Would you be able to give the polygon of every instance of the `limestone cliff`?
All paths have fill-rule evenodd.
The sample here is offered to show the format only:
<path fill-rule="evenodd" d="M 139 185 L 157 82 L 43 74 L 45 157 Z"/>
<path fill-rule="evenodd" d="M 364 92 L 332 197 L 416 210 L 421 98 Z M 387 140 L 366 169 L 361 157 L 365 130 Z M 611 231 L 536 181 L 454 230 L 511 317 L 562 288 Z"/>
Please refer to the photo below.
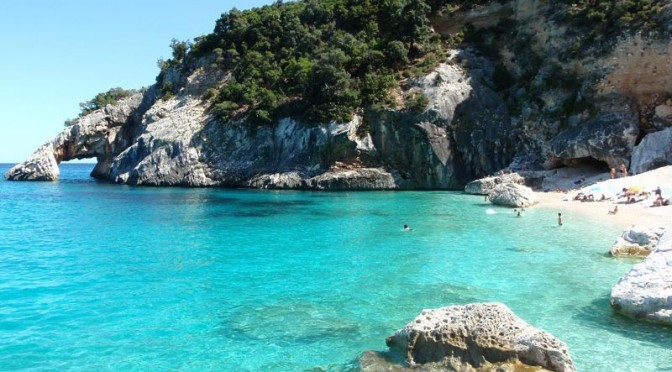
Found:
<path fill-rule="evenodd" d="M 213 115 L 205 91 L 228 84 L 227 72 L 212 68 L 208 56 L 164 71 L 156 84 L 142 93 L 87 115 L 7 173 L 4 177 L 14 180 L 56 180 L 59 162 L 77 158 L 97 157 L 98 163 L 92 176 L 114 182 L 136 185 L 223 186 L 234 187 L 333 189 L 460 189 L 469 181 L 508 167 L 516 169 L 547 169 L 589 163 L 603 170 L 625 164 L 638 173 L 670 163 L 672 113 L 672 4 L 665 4 L 656 21 L 668 27 L 651 32 L 623 31 L 612 35 L 600 35 L 590 42 L 580 38 L 558 3 L 534 0 L 518 0 L 454 10 L 432 17 L 434 30 L 449 39 L 464 34 L 464 40 L 448 51 L 444 61 L 425 77 L 406 79 L 392 95 L 402 97 L 419 91 L 430 103 L 421 114 L 398 108 L 362 107 L 349 123 L 306 124 L 290 116 L 265 126 L 255 126 L 243 120 L 223 121 Z M 175 95 L 163 95 L 169 86 Z"/>

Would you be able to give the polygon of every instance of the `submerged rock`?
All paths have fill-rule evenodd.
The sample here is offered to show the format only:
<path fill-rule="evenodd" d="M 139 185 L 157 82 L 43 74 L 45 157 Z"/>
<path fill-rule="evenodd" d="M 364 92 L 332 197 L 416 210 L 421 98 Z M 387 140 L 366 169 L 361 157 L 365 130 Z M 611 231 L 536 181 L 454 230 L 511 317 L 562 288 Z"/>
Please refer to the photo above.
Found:
<path fill-rule="evenodd" d="M 537 203 L 536 197 L 532 189 L 528 187 L 518 184 L 508 183 L 499 185 L 492 190 L 489 195 L 489 199 L 493 204 L 514 207 L 528 207 Z"/>
<path fill-rule="evenodd" d="M 377 357 L 390 364 L 401 357 L 410 368 L 422 370 L 445 370 L 468 371 L 501 370 L 521 370 L 520 365 L 536 366 L 553 371 L 575 371 L 575 367 L 565 344 L 546 332 L 537 329 L 520 319 L 506 305 L 499 303 L 478 303 L 462 306 L 451 306 L 437 309 L 425 310 L 416 318 L 387 339 L 386 343 L 390 349 L 391 356 L 385 357 L 366 355 L 366 366 L 376 365 L 371 360 Z M 374 371 L 379 369 L 371 368 L 366 370 Z"/>
<path fill-rule="evenodd" d="M 649 255 L 656 245 L 661 237 L 666 231 L 665 227 L 660 226 L 652 227 L 646 227 L 634 225 L 624 231 L 621 237 L 618 238 L 610 250 L 610 254 L 613 256 L 633 256 L 644 257 Z"/>
<path fill-rule="evenodd" d="M 525 183 L 525 178 L 516 173 L 511 173 L 495 176 L 487 177 L 472 181 L 467 184 L 464 189 L 465 192 L 470 194 L 487 195 L 496 187 L 499 185 L 509 183 L 524 185 Z"/>
<path fill-rule="evenodd" d="M 612 307 L 616 312 L 629 317 L 672 326 L 672 232 L 666 232 L 660 239 L 657 245 L 644 262 L 636 265 L 627 273 L 620 280 L 612 289 L 610 302 Z"/>

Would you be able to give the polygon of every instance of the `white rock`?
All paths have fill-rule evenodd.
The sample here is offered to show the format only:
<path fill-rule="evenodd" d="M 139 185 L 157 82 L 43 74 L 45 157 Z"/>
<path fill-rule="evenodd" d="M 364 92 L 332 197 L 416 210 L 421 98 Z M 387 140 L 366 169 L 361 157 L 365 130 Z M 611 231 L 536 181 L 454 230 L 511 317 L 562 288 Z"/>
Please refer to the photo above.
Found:
<path fill-rule="evenodd" d="M 525 185 L 525 179 L 517 173 L 510 173 L 497 176 L 487 177 L 469 182 L 465 187 L 464 191 L 470 194 L 487 195 L 497 186 L 501 184 L 510 183 Z"/>
<path fill-rule="evenodd" d="M 50 141 L 39 148 L 25 161 L 14 166 L 4 175 L 6 179 L 10 180 L 25 181 L 56 181 L 59 177 L 59 170 L 58 163 L 54 155 L 54 148 Z"/>
<path fill-rule="evenodd" d="M 648 256 L 658 242 L 661 236 L 665 233 L 666 229 L 662 226 L 648 227 L 633 225 L 625 230 L 620 238 L 618 238 L 610 250 L 610 254 L 613 256 Z"/>
<path fill-rule="evenodd" d="M 630 317 L 668 325 L 672 325 L 672 232 L 667 231 L 660 239 L 657 245 L 644 262 L 636 265 L 626 274 L 619 281 L 612 289 L 610 302 L 612 307 L 616 312 Z"/>
<path fill-rule="evenodd" d="M 507 183 L 496 186 L 489 194 L 489 199 L 493 204 L 514 207 L 528 207 L 533 205 L 537 202 L 535 194 L 531 188 L 522 185 L 511 183 Z"/>

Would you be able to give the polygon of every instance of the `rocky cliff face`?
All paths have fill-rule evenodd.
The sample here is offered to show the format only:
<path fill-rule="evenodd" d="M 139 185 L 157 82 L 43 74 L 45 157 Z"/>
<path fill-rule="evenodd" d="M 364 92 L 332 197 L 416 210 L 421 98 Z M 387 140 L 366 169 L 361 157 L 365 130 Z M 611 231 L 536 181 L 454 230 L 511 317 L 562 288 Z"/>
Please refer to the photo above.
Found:
<path fill-rule="evenodd" d="M 363 108 L 350 122 L 309 125 L 287 117 L 270 126 L 256 127 L 246 122 L 220 122 L 209 113 L 209 103 L 202 98 L 206 89 L 226 84 L 228 77 L 222 72 L 209 69 L 207 60 L 198 61 L 187 69 L 166 71 L 161 82 L 141 94 L 87 116 L 36 151 L 30 158 L 4 175 L 13 180 L 52 180 L 58 177 L 57 163 L 71 159 L 94 157 L 99 161 L 92 176 L 116 182 L 137 185 L 221 186 L 269 188 L 354 189 L 458 189 L 471 180 L 507 167 L 518 169 L 545 169 L 589 163 L 605 170 L 624 164 L 639 173 L 671 162 L 669 155 L 672 121 L 672 41 L 672 26 L 655 34 L 615 35 L 610 45 L 591 46 L 596 52 L 578 53 L 572 30 L 555 15 L 555 3 L 545 1 L 519 0 L 456 11 L 433 19 L 434 30 L 451 38 L 468 24 L 476 38 L 447 53 L 445 62 L 424 78 L 406 80 L 395 94 L 401 96 L 419 91 L 429 99 L 429 106 L 422 114 L 402 110 Z M 175 87 L 175 97 L 160 100 L 159 96 L 167 83 Z M 660 15 L 672 25 L 672 5 L 668 4 Z"/>
<path fill-rule="evenodd" d="M 491 130 L 491 137 L 471 140 L 460 125 L 454 125 L 457 108 L 464 105 L 477 106 L 494 114 L 469 123 L 475 129 L 490 127 L 494 119 L 507 115 L 503 103 L 488 87 L 475 80 L 474 73 L 448 64 L 443 64 L 426 77 L 408 82 L 410 92 L 419 91 L 429 98 L 429 108 L 419 115 L 393 110 L 369 110 L 355 116 L 350 122 L 310 126 L 287 117 L 271 126 L 255 127 L 246 122 L 219 122 L 208 113 L 208 103 L 200 99 L 204 91 L 226 79 L 202 67 L 183 77 L 175 71 L 171 78 L 182 86 L 175 97 L 163 100 L 156 97 L 157 86 L 150 88 L 143 97 L 137 96 L 86 116 L 45 146 L 50 150 L 41 149 L 28 160 L 6 173 L 8 179 L 34 179 L 53 180 L 58 176 L 57 163 L 75 158 L 96 157 L 99 162 L 92 176 L 115 182 L 136 185 L 224 186 L 233 187 L 331 189 L 411 189 L 459 188 L 466 178 L 483 171 L 491 172 L 505 165 L 505 150 L 487 143 L 498 141 L 497 130 Z M 465 151 L 458 151 L 459 136 L 465 137 Z M 35 164 L 49 164 L 49 176 Z M 474 166 L 464 167 L 464 158 L 474 159 Z M 483 156 L 486 148 L 493 156 Z"/>

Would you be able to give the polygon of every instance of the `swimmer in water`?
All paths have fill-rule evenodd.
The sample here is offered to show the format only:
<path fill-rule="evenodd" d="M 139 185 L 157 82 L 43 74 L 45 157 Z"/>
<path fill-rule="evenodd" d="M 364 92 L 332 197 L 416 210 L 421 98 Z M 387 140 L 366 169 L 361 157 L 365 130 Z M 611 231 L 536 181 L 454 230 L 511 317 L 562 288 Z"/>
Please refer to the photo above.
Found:
<path fill-rule="evenodd" d="M 405 231 L 409 231 L 413 230 L 410 226 L 406 225 L 404 225 L 403 230 Z"/>

